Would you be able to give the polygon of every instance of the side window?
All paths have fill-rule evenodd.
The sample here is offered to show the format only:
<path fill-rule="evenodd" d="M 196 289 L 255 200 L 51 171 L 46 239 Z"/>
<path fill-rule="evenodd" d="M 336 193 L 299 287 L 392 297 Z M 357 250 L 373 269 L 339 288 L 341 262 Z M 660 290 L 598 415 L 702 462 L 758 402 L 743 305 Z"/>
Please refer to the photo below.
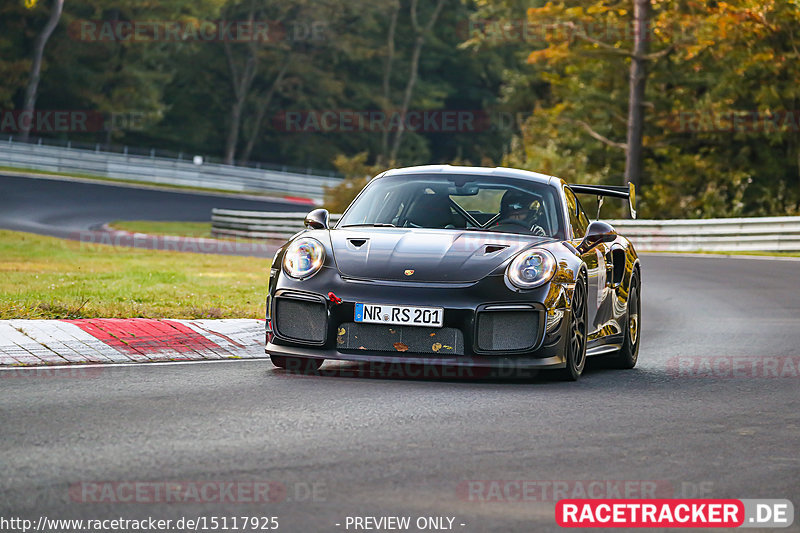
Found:
<path fill-rule="evenodd" d="M 581 229 L 582 227 L 581 233 L 583 236 L 587 232 L 590 221 L 583 208 L 579 200 L 576 198 L 578 209 L 578 215 L 580 223 Z"/>
<path fill-rule="evenodd" d="M 570 224 L 573 230 L 573 234 L 575 239 L 583 238 L 589 225 L 589 220 L 578 200 L 570 188 L 566 188 L 564 189 Z"/>

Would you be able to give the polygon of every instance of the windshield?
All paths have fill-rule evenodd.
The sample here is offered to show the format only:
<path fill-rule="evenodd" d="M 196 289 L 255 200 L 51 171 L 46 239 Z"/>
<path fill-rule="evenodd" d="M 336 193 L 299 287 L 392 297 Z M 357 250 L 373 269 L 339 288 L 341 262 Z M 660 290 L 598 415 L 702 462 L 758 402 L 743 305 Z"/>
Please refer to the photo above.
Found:
<path fill-rule="evenodd" d="M 564 230 L 556 187 L 527 180 L 493 176 L 435 175 L 399 175 L 374 179 L 347 210 L 337 227 L 365 226 L 495 231 L 509 233 L 536 235 L 563 239 Z"/>

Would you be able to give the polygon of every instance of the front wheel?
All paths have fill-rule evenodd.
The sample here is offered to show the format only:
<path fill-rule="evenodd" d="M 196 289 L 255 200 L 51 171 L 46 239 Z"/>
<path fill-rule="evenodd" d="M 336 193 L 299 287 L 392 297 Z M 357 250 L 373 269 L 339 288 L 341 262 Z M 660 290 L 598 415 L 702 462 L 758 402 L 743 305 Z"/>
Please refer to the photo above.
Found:
<path fill-rule="evenodd" d="M 585 366 L 586 358 L 587 325 L 588 319 L 587 292 L 588 294 L 586 275 L 582 272 L 575 285 L 570 312 L 570 319 L 567 342 L 565 347 L 566 367 L 560 371 L 560 377 L 565 380 L 576 381 L 580 378 Z"/>
<path fill-rule="evenodd" d="M 319 369 L 324 361 L 323 359 L 307 358 L 289 356 L 275 355 L 270 355 L 270 359 L 275 366 L 281 368 L 291 371 L 302 372 L 313 372 Z"/>

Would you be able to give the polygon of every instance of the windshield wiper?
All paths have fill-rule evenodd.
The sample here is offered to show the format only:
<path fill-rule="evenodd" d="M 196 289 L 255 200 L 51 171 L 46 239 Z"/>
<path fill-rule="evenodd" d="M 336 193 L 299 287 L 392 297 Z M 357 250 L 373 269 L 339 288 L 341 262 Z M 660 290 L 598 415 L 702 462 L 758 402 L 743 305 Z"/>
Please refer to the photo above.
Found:
<path fill-rule="evenodd" d="M 397 227 L 393 224 L 389 223 L 360 223 L 356 224 L 349 224 L 341 226 L 344 227 L 365 227 L 363 226 L 372 227 Z"/>

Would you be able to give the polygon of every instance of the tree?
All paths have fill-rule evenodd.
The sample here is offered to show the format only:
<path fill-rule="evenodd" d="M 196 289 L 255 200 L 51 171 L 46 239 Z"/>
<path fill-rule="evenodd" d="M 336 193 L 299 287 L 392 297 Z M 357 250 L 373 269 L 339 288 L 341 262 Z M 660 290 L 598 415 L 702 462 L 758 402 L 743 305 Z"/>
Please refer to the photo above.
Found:
<path fill-rule="evenodd" d="M 233 97 L 230 108 L 228 131 L 224 152 L 224 163 L 230 165 L 234 164 L 234 157 L 240 132 L 243 110 L 259 67 L 259 44 L 254 40 L 244 44 L 245 54 L 242 64 L 238 64 L 232 50 L 233 46 L 226 38 L 223 43 L 225 54 L 230 72 L 230 81 L 233 91 Z M 255 2 L 250 2 L 247 14 L 247 21 L 251 26 L 254 20 L 255 8 Z M 223 24 L 231 17 L 229 14 Z"/>
<path fill-rule="evenodd" d="M 400 0 L 395 0 L 390 3 L 390 12 L 385 55 L 384 62 L 382 80 L 382 106 L 385 112 L 391 112 L 391 81 L 393 70 L 395 55 L 395 37 L 400 7 Z M 388 159 L 389 139 L 389 129 L 385 128 L 381 133 L 381 148 L 379 156 L 380 161 L 384 161 Z"/>
<path fill-rule="evenodd" d="M 272 0 L 251 0 L 247 9 L 247 19 L 270 23 L 270 35 L 268 40 L 234 45 L 224 42 L 227 63 L 233 88 L 233 96 L 228 123 L 228 135 L 225 145 L 225 162 L 232 165 L 241 138 L 246 141 L 239 152 L 239 160 L 248 160 L 261 139 L 265 119 L 272 105 L 278 100 L 284 86 L 292 83 L 309 84 L 309 90 L 338 90 L 338 83 L 330 83 L 337 73 L 331 70 L 330 64 L 320 63 L 323 57 L 329 58 L 350 43 L 348 37 L 316 36 L 317 26 L 323 20 L 328 31 L 336 27 L 342 19 L 350 14 L 350 10 L 362 7 L 361 2 L 354 1 L 350 9 L 346 9 L 338 2 L 330 0 L 297 0 L 291 3 Z M 235 12 L 239 7 L 232 4 L 230 11 Z M 328 93 L 322 94 L 327 97 L 334 96 Z"/>
<path fill-rule="evenodd" d="M 630 86 L 628 112 L 626 153 L 625 180 L 639 187 L 641 183 L 642 145 L 644 132 L 645 92 L 647 77 L 646 68 L 648 43 L 650 0 L 634 0 L 634 42 L 629 79 Z"/>
<path fill-rule="evenodd" d="M 505 162 L 547 172 L 554 170 L 567 180 L 614 183 L 639 174 L 641 215 L 647 217 L 701 217 L 798 212 L 800 160 L 800 124 L 795 118 L 800 96 L 796 79 L 800 78 L 797 40 L 800 12 L 785 3 L 739 0 L 735 2 L 691 3 L 669 0 L 652 0 L 646 42 L 637 44 L 644 18 L 635 14 L 636 23 L 631 30 L 627 22 L 638 0 L 610 2 L 552 2 L 527 12 L 535 37 L 529 41 L 529 74 L 509 76 L 507 90 L 512 96 L 526 90 L 538 79 L 546 82 L 546 90 L 541 94 Z M 641 123 L 641 172 L 635 171 L 635 143 L 617 141 L 624 136 L 638 137 L 636 122 Z M 636 88 L 631 82 L 645 79 L 631 73 L 646 71 L 647 82 Z M 633 120 L 633 112 L 646 110 L 648 119 Z M 503 14 L 506 0 L 489 3 Z"/>
<path fill-rule="evenodd" d="M 0 108 L 9 110 L 14 108 L 15 95 L 25 87 L 30 76 L 31 60 L 24 44 L 28 26 L 37 23 L 29 15 L 31 11 L 18 2 L 6 2 L 0 8 L 0 21 L 3 21 L 3 30 L 0 34 L 0 77 L 3 81 L 0 85 Z"/>
<path fill-rule="evenodd" d="M 396 161 L 405 128 L 405 118 L 407 114 L 418 76 L 420 56 L 426 39 L 430 34 L 443 7 L 446 0 L 438 0 L 430 16 L 425 24 L 420 24 L 418 17 L 417 0 L 411 0 L 410 9 L 411 24 L 414 37 L 410 66 L 407 80 L 399 113 L 400 119 L 394 138 L 389 156 L 389 161 Z"/>
<path fill-rule="evenodd" d="M 281 85 L 291 64 L 293 57 L 291 52 L 285 55 L 286 57 L 265 93 L 257 98 L 256 111 L 252 125 L 250 129 L 246 145 L 239 159 L 246 162 L 250 159 L 253 149 L 259 137 L 262 127 L 264 118 L 277 91 Z"/>
<path fill-rule="evenodd" d="M 26 88 L 24 102 L 22 110 L 25 115 L 32 115 L 35 108 L 37 95 L 40 79 L 45 46 L 60 20 L 64 4 L 64 0 L 53 0 L 49 18 L 46 24 L 35 40 L 33 57 L 29 80 Z M 22 121 L 22 126 L 21 135 L 23 140 L 28 140 L 31 127 L 33 121 Z"/>

